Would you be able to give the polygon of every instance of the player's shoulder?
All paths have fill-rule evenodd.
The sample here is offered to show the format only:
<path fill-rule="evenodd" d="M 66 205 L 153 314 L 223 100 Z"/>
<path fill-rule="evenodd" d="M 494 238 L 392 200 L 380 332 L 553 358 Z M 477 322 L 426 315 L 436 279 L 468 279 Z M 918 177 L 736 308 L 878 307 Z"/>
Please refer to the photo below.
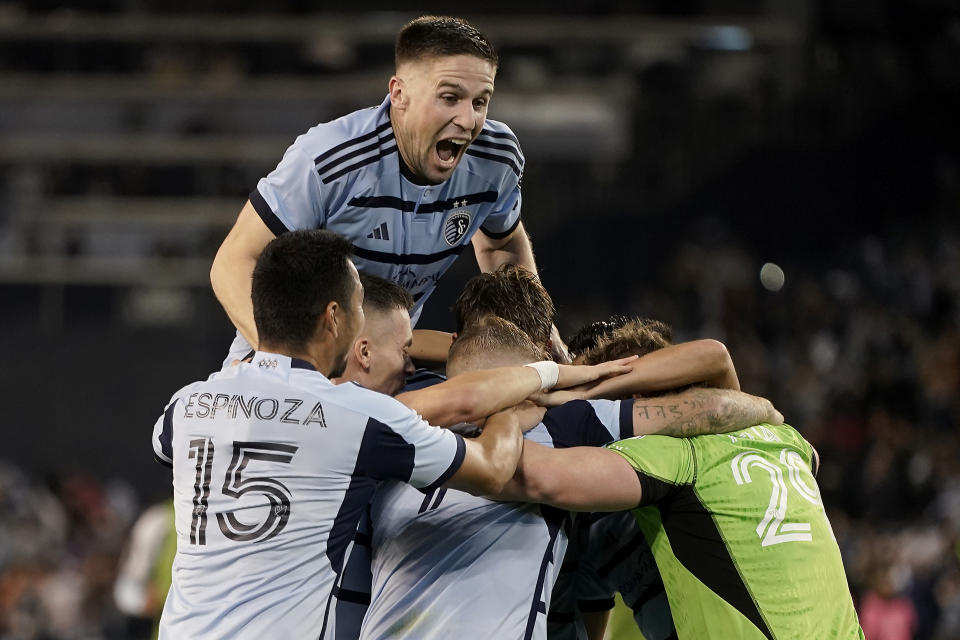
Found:
<path fill-rule="evenodd" d="M 295 145 L 314 160 L 318 167 L 357 152 L 369 145 L 385 142 L 387 137 L 392 139 L 393 135 L 388 113 L 383 104 L 355 111 L 330 121 L 317 124 L 296 139 Z"/>
<path fill-rule="evenodd" d="M 518 181 L 523 172 L 525 161 L 518 139 L 511 129 L 504 123 L 488 119 L 480 133 L 467 149 L 466 155 L 470 162 L 478 169 L 482 167 L 500 169 L 507 176 L 511 176 Z"/>
<path fill-rule="evenodd" d="M 546 415 L 552 419 L 560 421 L 600 419 L 605 424 L 609 414 L 616 414 L 619 410 L 620 402 L 615 400 L 595 399 L 576 399 L 547 410 Z M 613 415 L 611 420 L 618 416 Z"/>
<path fill-rule="evenodd" d="M 335 386 L 329 393 L 329 400 L 347 410 L 362 414 L 391 428 L 408 426 L 412 421 L 420 422 L 420 418 L 413 410 L 392 397 L 366 388 L 355 382 L 349 381 Z"/>
<path fill-rule="evenodd" d="M 500 141 L 509 144 L 520 152 L 520 144 L 516 135 L 508 125 L 500 121 L 487 119 L 481 132 L 478 138 Z"/>
<path fill-rule="evenodd" d="M 224 371 L 219 371 L 212 373 L 204 380 L 194 381 L 185 385 L 172 394 L 167 404 L 168 407 L 180 400 L 187 402 L 190 396 L 196 394 L 198 395 L 211 387 L 211 385 L 223 377 Z"/>

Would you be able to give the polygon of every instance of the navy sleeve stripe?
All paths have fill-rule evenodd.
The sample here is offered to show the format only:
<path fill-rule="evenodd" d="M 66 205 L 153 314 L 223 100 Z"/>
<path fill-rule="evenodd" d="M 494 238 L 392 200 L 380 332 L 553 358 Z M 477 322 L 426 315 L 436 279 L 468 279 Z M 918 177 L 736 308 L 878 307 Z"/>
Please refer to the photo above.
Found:
<path fill-rule="evenodd" d="M 584 613 L 607 611 L 614 608 L 615 604 L 615 598 L 606 598 L 608 599 L 594 600 L 577 600 L 577 609 Z"/>
<path fill-rule="evenodd" d="M 503 132 L 496 132 L 490 129 L 483 129 L 480 135 L 495 138 L 510 140 L 519 147 L 519 142 L 517 138 L 513 135 L 509 133 Z"/>
<path fill-rule="evenodd" d="M 468 148 L 465 153 L 472 156 L 505 164 L 511 168 L 515 175 L 519 176 L 521 175 L 521 171 L 518 165 L 511 159 L 507 157 L 489 153 L 487 153 Z"/>
<path fill-rule="evenodd" d="M 164 466 L 172 469 L 174 464 L 162 458 L 154 452 L 153 456 L 155 461 Z"/>
<path fill-rule="evenodd" d="M 457 440 L 457 449 L 453 460 L 447 470 L 435 481 L 428 486 L 422 489 L 422 491 L 432 491 L 440 487 L 448 481 L 459 469 L 462 465 L 465 455 L 465 443 L 462 437 L 458 434 L 454 434 Z"/>
<path fill-rule="evenodd" d="M 370 164 L 377 162 L 382 158 L 397 151 L 397 147 L 395 143 L 393 146 L 383 149 L 377 154 L 364 159 L 356 163 L 347 166 L 333 173 L 321 178 L 323 183 L 327 184 L 346 174 Z"/>
<path fill-rule="evenodd" d="M 625 439 L 634 437 L 633 416 L 633 411 L 634 399 L 627 399 L 621 400 L 619 416 L 620 428 L 620 439 Z"/>
<path fill-rule="evenodd" d="M 276 237 L 290 231 L 286 226 L 276 215 L 269 206 L 258 190 L 254 189 L 249 195 L 249 199 L 254 208 L 264 223 Z"/>
<path fill-rule="evenodd" d="M 357 257 L 376 262 L 399 265 L 412 264 L 429 264 L 441 261 L 449 257 L 458 255 L 469 245 L 458 245 L 449 249 L 433 254 L 397 254 L 375 251 L 367 249 L 354 245 L 354 252 Z"/>
<path fill-rule="evenodd" d="M 488 230 L 481 226 L 480 230 L 488 237 L 494 239 L 501 239 L 506 237 L 513 233 L 522 221 L 519 215 L 509 229 L 501 232 L 493 232 Z"/>
<path fill-rule="evenodd" d="M 317 165 L 344 149 L 354 145 L 359 144 L 369 139 L 378 135 L 383 131 L 392 126 L 390 120 L 380 125 L 372 131 L 341 143 L 328 150 L 314 159 L 315 165 Z"/>
<path fill-rule="evenodd" d="M 522 165 L 524 163 L 524 159 L 517 148 L 513 145 L 497 143 L 478 138 L 471 144 L 476 146 L 499 150 L 507 152 L 514 156 L 517 162 Z"/>
<path fill-rule="evenodd" d="M 381 146 L 394 140 L 394 136 L 391 132 L 389 135 L 378 139 L 370 144 L 353 150 L 329 162 L 324 166 L 317 168 L 317 172 L 322 175 L 337 167 L 341 166 L 350 159 L 372 152 L 380 148 Z"/>
<path fill-rule="evenodd" d="M 579 446 L 603 446 L 614 440 L 608 429 L 598 417 L 590 403 L 584 400 L 575 400 L 547 410 L 542 421 L 553 441 L 555 448 L 563 448 Z"/>
<path fill-rule="evenodd" d="M 172 438 L 173 436 L 173 413 L 176 406 L 176 401 L 172 401 L 168 406 L 164 414 L 162 431 L 159 437 L 159 441 L 161 446 L 161 454 L 172 462 L 173 458 Z"/>

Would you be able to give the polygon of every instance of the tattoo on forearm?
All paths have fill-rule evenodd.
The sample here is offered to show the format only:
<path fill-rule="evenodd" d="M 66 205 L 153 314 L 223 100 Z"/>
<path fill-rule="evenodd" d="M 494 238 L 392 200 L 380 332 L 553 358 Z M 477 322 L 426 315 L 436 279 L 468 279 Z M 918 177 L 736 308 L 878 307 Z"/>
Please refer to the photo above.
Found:
<path fill-rule="evenodd" d="M 727 390 L 699 388 L 688 390 L 676 396 L 671 396 L 667 403 L 664 398 L 645 400 L 635 400 L 633 409 L 635 425 L 646 425 L 641 430 L 647 433 L 680 437 L 688 437 L 712 433 L 721 433 L 759 424 L 767 419 L 768 409 L 764 400 L 747 394 Z"/>

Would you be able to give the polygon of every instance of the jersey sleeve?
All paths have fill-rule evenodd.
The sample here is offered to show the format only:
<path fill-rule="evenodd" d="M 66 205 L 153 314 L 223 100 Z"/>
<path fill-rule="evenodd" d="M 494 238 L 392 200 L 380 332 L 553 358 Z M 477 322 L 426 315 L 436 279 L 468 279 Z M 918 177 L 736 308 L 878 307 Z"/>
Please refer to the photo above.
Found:
<path fill-rule="evenodd" d="M 675 438 L 664 436 L 642 436 L 612 443 L 606 446 L 625 458 L 637 472 L 642 488 L 642 497 L 639 506 L 644 506 L 656 502 L 678 486 L 692 484 L 695 480 L 695 464 L 693 448 L 689 439 Z"/>
<path fill-rule="evenodd" d="M 496 125 L 495 129 L 483 131 L 474 144 L 478 149 L 472 153 L 488 157 L 492 154 L 504 165 L 509 167 L 499 191 L 500 195 L 491 212 L 480 227 L 482 232 L 489 237 L 497 239 L 510 235 L 520 223 L 520 219 L 522 199 L 520 187 L 525 164 L 525 160 L 516 137 L 505 124 L 488 121 L 488 125 Z"/>
<path fill-rule="evenodd" d="M 252 205 L 268 228 L 276 235 L 292 230 L 321 228 L 325 226 L 326 218 L 320 179 L 315 169 L 313 160 L 305 153 L 298 143 L 294 143 L 285 153 L 277 167 L 265 177 L 261 179 L 249 198 Z"/>
<path fill-rule="evenodd" d="M 632 400 L 623 401 L 597 400 L 576 400 L 548 410 L 542 420 L 552 438 L 555 449 L 579 446 L 603 446 L 609 443 L 632 435 Z"/>
<path fill-rule="evenodd" d="M 173 450 L 172 446 L 173 430 L 173 417 L 178 401 L 175 397 L 165 409 L 163 413 L 156 422 L 153 429 L 152 441 L 155 459 L 161 464 L 169 467 L 173 467 Z"/>
<path fill-rule="evenodd" d="M 434 489 L 449 480 L 461 466 L 465 456 L 465 444 L 461 436 L 448 430 L 431 426 L 414 412 L 396 403 L 406 411 L 396 411 L 382 421 L 372 417 L 368 420 L 357 465 L 367 474 L 379 480 L 397 480 L 408 483 L 417 488 Z"/>

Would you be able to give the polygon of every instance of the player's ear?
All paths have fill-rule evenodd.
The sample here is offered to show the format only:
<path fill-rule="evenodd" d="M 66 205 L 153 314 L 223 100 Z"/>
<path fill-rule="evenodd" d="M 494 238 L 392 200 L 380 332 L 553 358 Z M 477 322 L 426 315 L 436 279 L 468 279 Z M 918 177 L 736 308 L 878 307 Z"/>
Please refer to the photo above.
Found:
<path fill-rule="evenodd" d="M 343 319 L 342 317 L 343 311 L 337 301 L 333 300 L 327 304 L 321 317 L 322 330 L 330 333 L 334 339 L 338 337 L 340 332 L 343 328 Z"/>
<path fill-rule="evenodd" d="M 361 337 L 354 342 L 353 349 L 355 357 L 364 370 L 369 370 L 371 366 L 371 352 L 369 340 L 365 337 Z"/>
<path fill-rule="evenodd" d="M 405 83 L 402 79 L 395 75 L 391 77 L 388 87 L 391 103 L 391 107 L 402 110 L 405 109 L 407 100 Z"/>

